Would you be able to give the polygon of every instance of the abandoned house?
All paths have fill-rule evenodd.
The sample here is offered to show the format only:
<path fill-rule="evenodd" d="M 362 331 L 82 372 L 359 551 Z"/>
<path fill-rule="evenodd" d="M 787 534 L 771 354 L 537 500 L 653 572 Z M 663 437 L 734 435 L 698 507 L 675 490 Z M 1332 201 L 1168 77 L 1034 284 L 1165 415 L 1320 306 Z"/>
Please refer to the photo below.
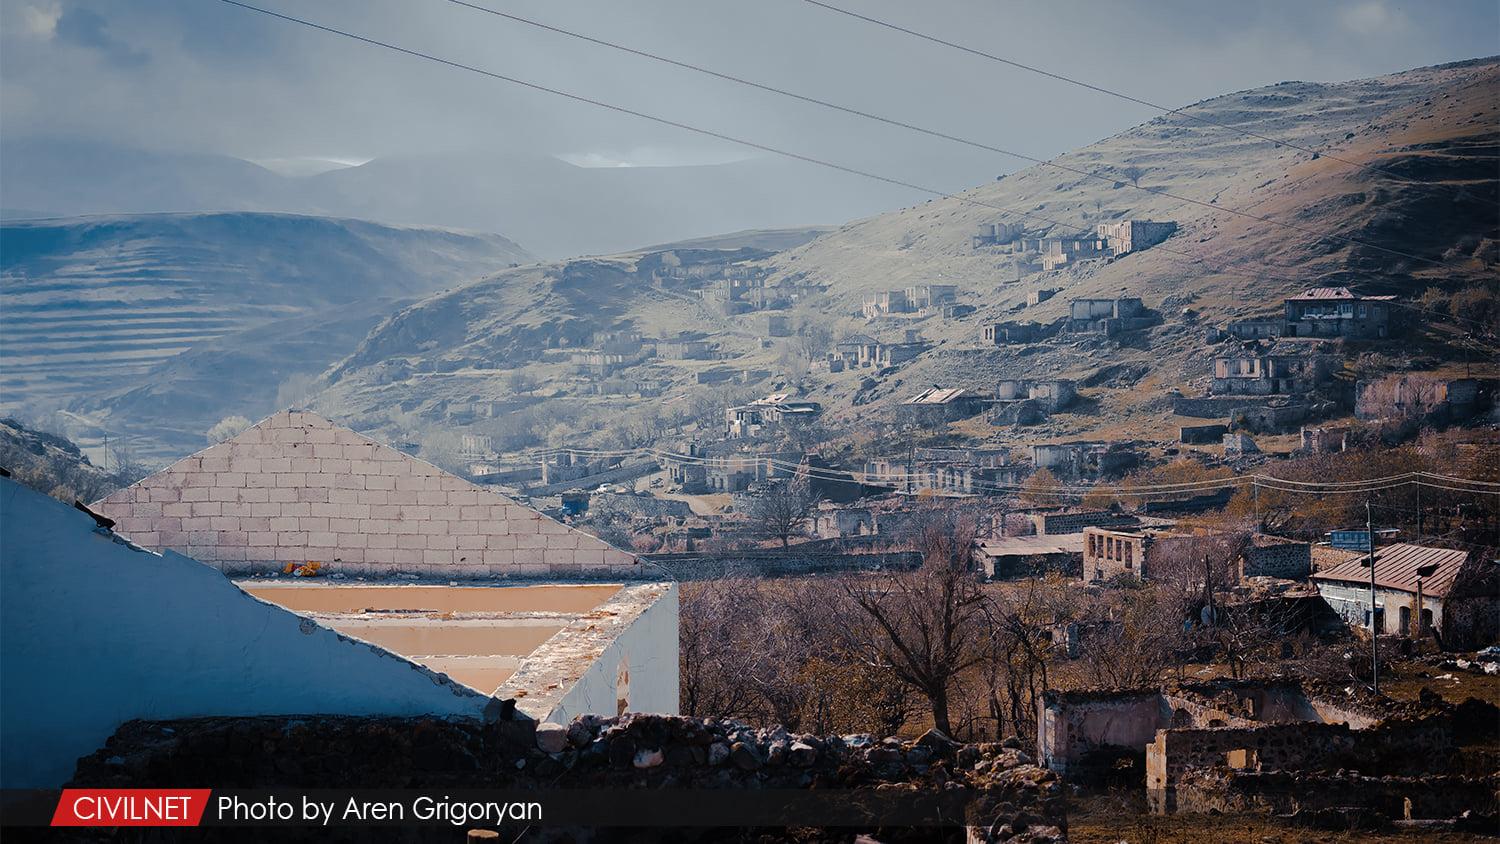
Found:
<path fill-rule="evenodd" d="M 1106 582 L 1122 576 L 1145 580 L 1162 577 L 1166 572 L 1166 567 L 1181 563 L 1207 539 L 1203 537 L 1156 529 L 1116 529 L 1089 526 L 1084 528 L 1083 568 L 1082 579 L 1090 583 Z"/>
<path fill-rule="evenodd" d="M 1034 307 L 1042 303 L 1051 299 L 1058 291 L 1053 288 L 1041 288 L 1029 292 L 1027 296 L 1027 307 Z"/>
<path fill-rule="evenodd" d="M 987 223 L 978 225 L 978 233 L 972 236 L 973 248 L 977 249 L 985 246 L 1011 244 L 1023 235 L 1024 229 L 1023 225 L 1011 223 Z"/>
<path fill-rule="evenodd" d="M 154 553 L 101 526 L 90 515 L 0 477 L 0 560 L 6 589 L 0 592 L 0 655 L 8 674 L 0 694 L 8 728 L 0 753 L 0 775 L 9 787 L 56 788 L 72 776 L 77 759 L 94 751 L 126 720 L 215 716 L 354 715 L 493 717 L 510 698 L 524 718 L 567 724 L 577 714 L 615 715 L 622 709 L 676 713 L 678 702 L 678 598 L 673 584 L 544 584 L 521 586 L 382 585 L 263 580 L 232 582 L 213 567 L 167 549 Z"/>
<path fill-rule="evenodd" d="M 1076 261 L 1106 257 L 1110 254 L 1106 241 L 1093 234 L 1079 234 L 1081 235 L 1042 238 L 1037 241 L 1035 251 L 1040 252 L 1042 270 L 1047 271 L 1058 269 Z"/>
<path fill-rule="evenodd" d="M 1095 235 L 1104 241 L 1107 251 L 1112 255 L 1118 256 L 1159 244 L 1176 232 L 1178 227 L 1175 221 L 1156 222 L 1149 220 L 1126 220 L 1113 223 L 1096 224 Z"/>
<path fill-rule="evenodd" d="M 926 284 L 909 287 L 905 289 L 905 299 L 910 309 L 914 311 L 921 311 L 938 308 L 956 303 L 957 299 L 957 286 L 949 284 Z"/>
<path fill-rule="evenodd" d="M 862 312 L 865 319 L 870 320 L 894 314 L 910 313 L 914 309 L 907 298 L 906 290 L 888 290 L 866 296 L 863 302 Z"/>
<path fill-rule="evenodd" d="M 230 439 L 205 449 L 96 502 L 93 508 L 116 521 L 118 533 L 144 546 L 185 554 L 227 572 L 273 572 L 291 564 L 319 561 L 325 573 L 374 576 L 408 573 L 446 578 L 505 576 L 579 576 L 590 573 L 633 573 L 640 565 L 631 554 L 553 520 L 528 507 L 310 413 L 283 410 Z"/>
<path fill-rule="evenodd" d="M 973 555 L 974 562 L 985 577 L 993 579 L 1034 576 L 1049 572 L 1055 572 L 1075 577 L 1082 566 L 1084 538 L 1080 532 L 1057 535 L 1046 535 L 990 538 L 976 540 Z"/>
<path fill-rule="evenodd" d="M 899 410 L 910 418 L 934 424 L 950 422 L 973 416 L 983 411 L 992 401 L 992 397 L 962 388 L 942 388 L 935 386 L 907 399 L 899 406 Z"/>
<path fill-rule="evenodd" d="M 1210 384 L 1210 392 L 1215 395 L 1290 395 L 1314 392 L 1331 378 L 1334 362 L 1329 356 L 1265 354 L 1250 352 L 1215 357 L 1213 361 L 1213 374 Z"/>
<path fill-rule="evenodd" d="M 1409 418 L 1440 422 L 1460 421 L 1474 415 L 1487 401 L 1486 393 L 1493 391 L 1494 382 L 1475 378 L 1447 378 L 1422 374 L 1387 375 L 1376 380 L 1362 380 L 1356 384 L 1355 415 L 1358 419 Z"/>
<path fill-rule="evenodd" d="M 1043 338 L 1043 326 L 1033 322 L 1007 321 L 1003 322 L 984 324 L 981 329 L 983 342 L 988 345 L 1001 345 L 1013 343 L 1028 343 Z"/>
<path fill-rule="evenodd" d="M 787 424 L 801 424 L 817 418 L 823 410 L 818 402 L 794 399 L 788 394 L 782 393 L 769 395 L 745 405 L 729 408 L 725 410 L 726 436 L 732 439 L 756 437 L 764 430 Z"/>
<path fill-rule="evenodd" d="M 1076 384 L 1072 379 L 1052 378 L 1048 379 L 1001 379 L 997 385 L 996 398 L 1001 401 L 1028 400 L 1037 403 L 1039 409 L 1048 414 L 1057 412 L 1071 405 L 1077 398 Z"/>
<path fill-rule="evenodd" d="M 1088 441 L 1036 444 L 1031 447 L 1033 465 L 1038 469 L 1045 468 L 1060 476 L 1074 478 L 1088 476 L 1112 476 L 1121 474 L 1135 467 L 1141 458 L 1130 443 L 1108 443 Z"/>
<path fill-rule="evenodd" d="M 866 483 L 917 492 L 926 491 L 963 495 L 980 495 L 997 494 L 1024 481 L 1030 470 L 1027 466 L 1007 464 L 1004 458 L 1005 452 L 955 453 L 962 450 L 920 449 L 908 457 L 876 458 L 866 461 L 863 472 Z"/>
<path fill-rule="evenodd" d="M 1400 543 L 1375 550 L 1373 629 L 1382 635 L 1421 637 L 1435 634 L 1444 649 L 1473 649 L 1500 641 L 1500 583 L 1496 577 L 1496 563 L 1479 551 L 1465 551 Z M 1371 629 L 1371 572 L 1363 553 L 1311 575 L 1326 603 L 1352 626 Z"/>
<path fill-rule="evenodd" d="M 1159 689 L 1046 691 L 1038 706 L 1038 755 L 1043 765 L 1076 781 L 1101 780 L 1120 770 L 1142 770 L 1147 803 L 1154 813 L 1252 811 L 1282 815 L 1361 805 L 1389 819 L 1449 819 L 1493 800 L 1493 786 L 1481 778 L 1464 777 L 1454 761 L 1461 737 L 1453 707 L 1443 704 L 1405 704 L 1355 689 L 1283 680 L 1216 680 L 1201 682 L 1178 682 Z"/>
<path fill-rule="evenodd" d="M 1350 339 L 1371 339 L 1388 337 L 1390 331 L 1390 318 L 1395 296 L 1363 296 L 1355 294 L 1345 287 L 1318 287 L 1285 299 L 1285 325 L 1283 337 L 1340 337 Z"/>
<path fill-rule="evenodd" d="M 1279 338 L 1282 334 L 1285 324 L 1283 319 L 1262 318 L 1231 321 L 1224 327 L 1224 332 L 1242 341 L 1272 339 Z"/>
<path fill-rule="evenodd" d="M 1122 331 L 1146 328 L 1156 320 L 1139 297 L 1121 297 L 1117 298 L 1081 298 L 1071 300 L 1067 325 L 1068 331 L 1076 333 L 1101 333 L 1109 337 Z"/>
<path fill-rule="evenodd" d="M 707 359 L 712 356 L 712 345 L 709 340 L 701 337 L 683 336 L 663 341 L 657 344 L 658 355 L 664 359 L 681 360 L 690 360 Z"/>
<path fill-rule="evenodd" d="M 1303 426 L 1300 430 L 1300 440 L 1297 452 L 1308 454 L 1318 454 L 1343 452 L 1346 448 L 1350 429 L 1346 427 L 1328 427 L 1324 428 Z"/>

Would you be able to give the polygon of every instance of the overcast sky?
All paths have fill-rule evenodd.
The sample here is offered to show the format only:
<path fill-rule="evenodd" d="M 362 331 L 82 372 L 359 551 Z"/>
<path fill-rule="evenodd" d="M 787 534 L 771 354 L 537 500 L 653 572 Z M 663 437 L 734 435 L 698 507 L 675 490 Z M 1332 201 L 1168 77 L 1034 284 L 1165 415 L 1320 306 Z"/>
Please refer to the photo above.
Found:
<path fill-rule="evenodd" d="M 2 0 L 0 25 L 0 130 L 6 137 L 69 137 L 255 159 L 315 157 L 357 160 L 476 147 L 502 147 L 601 162 L 669 163 L 729 160 L 749 152 L 286 23 L 211 0 Z M 838 5 L 1171 105 L 1289 79 L 1336 81 L 1496 53 L 1500 19 L 1495 0 L 1206 2 L 1202 0 L 1123 0 L 1018 2 L 831 0 Z M 919 41 L 795 0 L 576 0 L 474 0 L 519 15 L 1043 157 L 1094 141 L 1155 116 L 1152 111 Z M 901 156 L 919 178 L 924 157 L 943 155 L 944 144 L 594 46 L 437 0 L 252 0 L 260 5 L 484 68 L 764 142 L 853 162 Z"/>

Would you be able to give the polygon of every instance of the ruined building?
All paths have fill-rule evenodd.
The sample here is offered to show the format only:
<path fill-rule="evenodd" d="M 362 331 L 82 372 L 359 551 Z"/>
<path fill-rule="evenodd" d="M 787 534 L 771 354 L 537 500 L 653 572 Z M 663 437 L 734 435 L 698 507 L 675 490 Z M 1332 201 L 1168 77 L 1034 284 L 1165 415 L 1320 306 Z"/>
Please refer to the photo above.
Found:
<path fill-rule="evenodd" d="M 1096 224 L 1095 231 L 1097 237 L 1104 240 L 1110 254 L 1117 256 L 1144 249 L 1160 243 L 1177 231 L 1177 223 L 1173 221 L 1158 222 L 1147 220 L 1126 220 L 1113 223 Z"/>
<path fill-rule="evenodd" d="M 1261 354 L 1255 350 L 1241 353 L 1214 357 L 1210 392 L 1215 395 L 1294 395 L 1314 392 L 1330 380 L 1335 364 L 1331 357 L 1320 355 Z"/>

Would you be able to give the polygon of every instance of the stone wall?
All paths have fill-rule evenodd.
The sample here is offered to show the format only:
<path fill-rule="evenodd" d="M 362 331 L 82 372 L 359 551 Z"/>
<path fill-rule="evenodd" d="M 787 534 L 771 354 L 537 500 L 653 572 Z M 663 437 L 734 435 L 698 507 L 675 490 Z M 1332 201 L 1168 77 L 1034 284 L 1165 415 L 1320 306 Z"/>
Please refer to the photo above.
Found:
<path fill-rule="evenodd" d="M 1154 812 L 1194 811 L 1178 801 L 1177 786 L 1184 778 L 1214 772 L 1224 775 L 1237 771 L 1289 771 L 1302 772 L 1350 770 L 1375 771 L 1393 775 L 1417 775 L 1444 770 L 1453 751 L 1451 720 L 1446 716 L 1435 716 L 1418 721 L 1394 721 L 1364 730 L 1352 730 L 1348 724 L 1302 723 L 1262 724 L 1208 728 L 1160 729 L 1146 751 L 1147 795 Z"/>
<path fill-rule="evenodd" d="M 933 731 L 915 741 L 854 736 L 817 736 L 754 728 L 735 722 L 630 713 L 617 718 L 579 717 L 567 725 L 497 720 L 362 718 L 223 718 L 127 723 L 95 753 L 80 760 L 71 785 L 82 787 L 138 787 L 176 782 L 216 788 L 623 789 L 816 789 L 834 798 L 844 791 L 890 794 L 945 794 L 971 797 L 969 823 L 981 841 L 1041 842 L 1066 840 L 1065 800 L 1058 776 L 1041 768 L 1014 744 L 959 745 Z"/>
<path fill-rule="evenodd" d="M 1039 703 L 1038 752 L 1041 764 L 1068 777 L 1088 777 L 1107 769 L 1121 756 L 1141 756 L 1158 729 L 1169 724 L 1170 712 L 1158 690 L 1098 692 L 1047 692 Z"/>
<path fill-rule="evenodd" d="M 1285 541 L 1263 541 L 1257 540 L 1243 550 L 1241 562 L 1241 577 L 1263 576 L 1290 579 L 1301 579 L 1311 575 L 1311 547 L 1308 543 Z"/>
<path fill-rule="evenodd" d="M 96 510 L 116 520 L 119 533 L 151 549 L 171 549 L 232 573 L 269 572 L 289 563 L 320 561 L 324 574 L 381 575 L 408 573 L 439 578 L 472 578 L 496 576 L 566 577 L 593 574 L 616 577 L 639 570 L 634 556 L 590 535 L 577 531 L 501 495 L 308 413 L 281 411 L 231 439 L 186 458 L 94 504 Z"/>

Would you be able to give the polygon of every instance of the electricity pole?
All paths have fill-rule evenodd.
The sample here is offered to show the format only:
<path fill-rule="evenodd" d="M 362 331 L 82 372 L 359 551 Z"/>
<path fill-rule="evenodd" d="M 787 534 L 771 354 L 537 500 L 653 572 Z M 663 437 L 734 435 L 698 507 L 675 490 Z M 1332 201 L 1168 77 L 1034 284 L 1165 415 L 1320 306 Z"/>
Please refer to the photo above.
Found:
<path fill-rule="evenodd" d="M 1368 562 L 1370 569 L 1370 610 L 1371 622 L 1370 626 L 1372 637 L 1372 683 L 1374 693 L 1379 694 L 1378 636 L 1379 630 L 1376 602 L 1375 548 L 1375 538 L 1370 501 L 1366 501 L 1367 524 L 1367 540 Z"/>

